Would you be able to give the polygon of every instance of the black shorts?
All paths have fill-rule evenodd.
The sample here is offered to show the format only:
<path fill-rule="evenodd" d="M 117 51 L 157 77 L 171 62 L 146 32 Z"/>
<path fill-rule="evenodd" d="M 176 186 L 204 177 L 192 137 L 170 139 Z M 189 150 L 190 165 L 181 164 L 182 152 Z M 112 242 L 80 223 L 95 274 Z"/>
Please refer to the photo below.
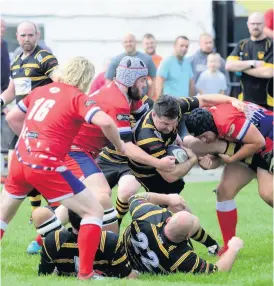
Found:
<path fill-rule="evenodd" d="M 10 150 L 14 150 L 19 137 L 17 135 L 13 135 L 15 136 L 13 137 L 11 142 L 9 144 L 9 148 Z"/>
<path fill-rule="evenodd" d="M 273 150 L 272 152 L 265 154 L 263 157 L 259 154 L 255 154 L 254 153 L 252 162 L 247 166 L 256 173 L 257 173 L 257 168 L 259 168 L 263 169 L 267 171 L 271 174 L 273 174 L 273 164 L 272 166 L 273 158 Z"/>
<path fill-rule="evenodd" d="M 96 160 L 96 162 L 102 171 L 107 180 L 109 185 L 111 189 L 115 187 L 118 183 L 121 177 L 125 175 L 132 175 L 132 173 L 127 163 L 120 163 L 122 164 L 115 163 L 108 161 L 103 158 L 99 156 Z"/>
<path fill-rule="evenodd" d="M 142 185 L 145 189 L 146 191 L 164 194 L 170 194 L 174 193 L 179 194 L 183 189 L 185 184 L 183 180 L 184 179 L 181 179 L 172 183 L 170 183 L 163 179 L 159 173 L 156 174 L 156 175 L 152 177 L 140 178 L 136 178 Z"/>

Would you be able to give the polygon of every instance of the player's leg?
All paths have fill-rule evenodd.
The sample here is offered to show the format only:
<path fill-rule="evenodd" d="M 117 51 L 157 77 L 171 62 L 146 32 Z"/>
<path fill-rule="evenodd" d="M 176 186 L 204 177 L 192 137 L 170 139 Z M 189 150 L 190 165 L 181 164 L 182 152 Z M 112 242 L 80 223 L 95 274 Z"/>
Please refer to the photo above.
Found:
<path fill-rule="evenodd" d="M 202 228 L 198 217 L 194 215 L 192 215 L 194 220 L 194 223 L 190 234 L 190 238 L 206 246 L 209 254 L 216 255 L 218 254 L 219 247 L 217 241 L 215 240 Z"/>
<path fill-rule="evenodd" d="M 224 252 L 227 248 L 227 244 L 230 239 L 236 235 L 237 215 L 237 208 L 234 199 L 238 192 L 251 181 L 256 177 L 255 173 L 245 165 L 241 163 L 231 163 L 233 164 L 226 165 L 223 171 L 222 175 L 221 180 L 217 188 L 217 197 L 216 210 L 220 228 L 222 233 L 224 245 Z"/>
<path fill-rule="evenodd" d="M 129 206 L 128 201 L 131 196 L 136 194 L 139 189 L 141 185 L 131 173 L 129 169 L 128 164 L 127 166 L 123 166 L 124 171 L 121 176 L 118 183 L 117 197 L 116 204 L 117 216 L 119 225 L 120 227 L 123 218 L 127 213 L 129 209 Z"/>
<path fill-rule="evenodd" d="M 13 155 L 11 161 L 11 166 L 8 177 L 5 182 L 5 185 L 1 194 L 0 207 L 0 230 L 1 232 L 0 237 L 1 240 L 3 236 L 8 224 L 12 219 L 16 213 L 20 205 L 29 192 L 32 190 L 33 186 L 28 183 L 25 178 L 24 173 L 24 165 L 19 162 L 14 154 Z"/>
<path fill-rule="evenodd" d="M 269 206 L 273 207 L 273 174 L 270 174 L 268 171 L 261 168 L 257 168 L 257 176 L 259 193 L 261 197 Z"/>
<path fill-rule="evenodd" d="M 67 170 L 59 172 L 43 171 L 34 170 L 28 179 L 37 189 L 41 190 L 42 194 L 46 197 L 49 202 L 61 201 L 64 206 L 72 210 L 82 217 L 81 225 L 78 237 L 79 255 L 80 262 L 79 279 L 88 279 L 94 276 L 93 267 L 93 263 L 100 240 L 103 215 L 104 212 L 102 207 L 91 190 L 90 190 L 69 171 Z"/>

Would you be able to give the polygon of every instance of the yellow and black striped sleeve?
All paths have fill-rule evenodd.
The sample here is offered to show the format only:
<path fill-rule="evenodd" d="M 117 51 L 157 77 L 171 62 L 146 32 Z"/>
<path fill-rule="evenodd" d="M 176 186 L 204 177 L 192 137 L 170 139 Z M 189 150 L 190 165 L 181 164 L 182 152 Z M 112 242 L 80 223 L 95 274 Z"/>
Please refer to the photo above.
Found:
<path fill-rule="evenodd" d="M 35 56 L 36 61 L 37 60 L 42 71 L 45 75 L 49 76 L 57 66 L 58 64 L 58 62 L 55 56 L 48 51 L 46 50 L 39 50 Z"/>
<path fill-rule="evenodd" d="M 185 97 L 179 99 L 179 101 L 181 114 L 180 116 L 186 113 L 188 113 L 195 109 L 199 107 L 199 101 L 197 97 Z"/>
<path fill-rule="evenodd" d="M 167 210 L 157 205 L 148 202 L 146 198 L 146 194 L 142 195 L 138 194 L 136 195 L 131 197 L 129 201 L 129 210 L 132 217 L 132 220 L 138 220 L 136 219 L 142 220 L 146 220 L 150 218 L 154 215 L 161 214 L 167 211 Z"/>
<path fill-rule="evenodd" d="M 171 256 L 173 263 L 170 268 L 171 272 L 180 272 L 198 274 L 210 274 L 218 271 L 218 267 L 214 264 L 210 263 L 207 261 L 201 258 L 194 252 L 192 248 L 188 247 L 183 249 L 185 250 L 183 251 L 179 251 L 179 249 L 176 249 Z"/>
<path fill-rule="evenodd" d="M 240 59 L 241 45 L 243 44 L 241 40 L 235 47 L 231 53 L 227 58 L 227 60 L 238 60 Z"/>
<path fill-rule="evenodd" d="M 273 61 L 273 41 L 272 41 L 269 39 L 267 39 L 266 45 L 268 49 L 266 49 L 266 52 L 264 58 L 264 62 L 265 62 L 264 66 L 270 67 L 274 68 Z"/>

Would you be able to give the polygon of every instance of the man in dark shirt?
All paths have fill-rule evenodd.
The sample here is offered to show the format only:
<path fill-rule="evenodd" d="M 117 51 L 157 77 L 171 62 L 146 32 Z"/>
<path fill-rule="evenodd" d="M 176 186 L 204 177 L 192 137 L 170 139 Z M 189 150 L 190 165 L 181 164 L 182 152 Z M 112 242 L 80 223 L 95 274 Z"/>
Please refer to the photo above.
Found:
<path fill-rule="evenodd" d="M 2 18 L 0 21 L 0 29 L 1 53 L 1 93 L 6 90 L 9 84 L 10 68 L 10 62 L 7 43 L 4 39 L 3 41 L 3 39 L 5 31 L 5 22 Z"/>
<path fill-rule="evenodd" d="M 240 41 L 227 59 L 226 69 L 233 72 L 237 72 L 241 75 L 240 79 L 242 91 L 239 96 L 240 100 L 248 101 L 257 104 L 270 110 L 272 110 L 274 105 L 273 96 L 273 43 L 272 39 L 266 37 L 263 32 L 265 23 L 263 14 L 259 13 L 254 13 L 249 16 L 247 23 L 250 35 L 250 38 L 246 39 Z"/>

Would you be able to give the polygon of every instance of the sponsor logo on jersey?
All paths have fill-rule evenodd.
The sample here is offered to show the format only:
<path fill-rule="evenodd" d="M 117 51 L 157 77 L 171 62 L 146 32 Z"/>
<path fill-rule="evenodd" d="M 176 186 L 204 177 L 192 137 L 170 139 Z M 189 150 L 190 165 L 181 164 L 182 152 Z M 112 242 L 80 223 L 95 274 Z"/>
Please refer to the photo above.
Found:
<path fill-rule="evenodd" d="M 37 59 L 40 63 L 41 62 L 43 58 L 41 54 L 40 53 L 37 57 Z"/>
<path fill-rule="evenodd" d="M 154 134 L 160 139 L 162 139 L 162 136 L 160 132 L 156 130 L 155 129 Z"/>
<path fill-rule="evenodd" d="M 38 138 L 38 136 L 39 136 L 37 132 L 33 132 L 29 131 L 31 132 L 27 132 L 26 137 L 31 138 Z"/>
<path fill-rule="evenodd" d="M 30 68 L 26 68 L 24 71 L 26 76 L 30 76 L 29 75 L 31 71 L 31 69 Z"/>
<path fill-rule="evenodd" d="M 227 134 L 226 135 L 226 136 L 231 137 L 235 130 L 235 124 L 231 124 L 231 125 Z"/>
<path fill-rule="evenodd" d="M 60 90 L 60 88 L 56 87 L 51 87 L 49 91 L 52 93 L 58 93 Z"/>
<path fill-rule="evenodd" d="M 88 100 L 85 102 L 85 106 L 87 106 L 87 107 L 93 104 L 95 104 L 97 103 L 93 100 Z"/>
<path fill-rule="evenodd" d="M 120 121 L 129 121 L 130 117 L 128 114 L 117 114 L 117 120 Z"/>
<path fill-rule="evenodd" d="M 152 151 L 158 148 L 161 148 L 162 147 L 162 143 L 158 143 L 160 144 L 156 144 L 150 147 L 149 148 L 150 151 Z"/>

